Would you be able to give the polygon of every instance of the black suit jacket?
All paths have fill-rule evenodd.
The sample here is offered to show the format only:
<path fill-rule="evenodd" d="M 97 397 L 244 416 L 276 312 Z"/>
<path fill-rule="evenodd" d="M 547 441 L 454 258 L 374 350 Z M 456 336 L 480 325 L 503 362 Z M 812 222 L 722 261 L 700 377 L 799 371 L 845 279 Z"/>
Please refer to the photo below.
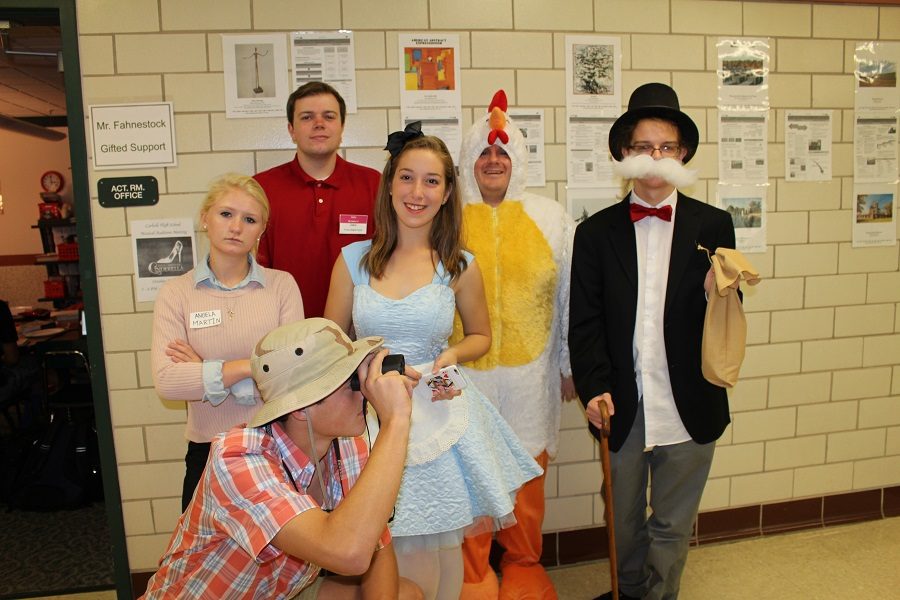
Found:
<path fill-rule="evenodd" d="M 611 394 L 616 413 L 611 420 L 610 449 L 615 451 L 621 448 L 634 422 L 639 401 L 633 356 L 633 340 L 637 310 L 638 269 L 635 231 L 629 213 L 629 197 L 592 216 L 576 228 L 572 261 L 569 335 L 568 340 L 575 386 L 584 404 L 597 395 L 607 392 Z M 735 236 L 730 214 L 678 192 L 664 312 L 664 337 L 673 394 L 678 411 L 685 428 L 697 443 L 707 443 L 718 439 L 730 420 L 726 390 L 705 381 L 701 371 L 701 344 L 706 301 L 703 283 L 710 264 L 706 253 L 698 249 L 698 243 L 713 253 L 719 247 L 735 248 Z"/>

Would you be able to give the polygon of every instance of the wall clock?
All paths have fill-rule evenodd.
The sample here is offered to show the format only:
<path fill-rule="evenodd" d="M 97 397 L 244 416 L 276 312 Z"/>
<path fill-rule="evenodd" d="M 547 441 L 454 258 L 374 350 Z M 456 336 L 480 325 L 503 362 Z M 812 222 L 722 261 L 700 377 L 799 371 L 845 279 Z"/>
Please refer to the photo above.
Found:
<path fill-rule="evenodd" d="M 46 172 L 41 176 L 40 181 L 42 187 L 45 192 L 52 193 L 57 193 L 64 187 L 65 181 L 63 175 L 56 171 L 51 170 Z"/>

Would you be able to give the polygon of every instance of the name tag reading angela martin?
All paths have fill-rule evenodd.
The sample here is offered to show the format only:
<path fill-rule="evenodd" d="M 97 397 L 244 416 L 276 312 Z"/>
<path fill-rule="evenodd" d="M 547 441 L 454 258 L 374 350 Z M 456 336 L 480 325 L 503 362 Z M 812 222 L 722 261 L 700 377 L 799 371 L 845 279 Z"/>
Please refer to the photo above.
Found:
<path fill-rule="evenodd" d="M 222 321 L 221 312 L 220 310 L 211 310 L 207 311 L 194 312 L 190 314 L 190 329 L 196 329 L 205 328 L 219 325 Z"/>
<path fill-rule="evenodd" d="M 339 214 L 339 234 L 348 234 L 365 235 L 367 227 L 368 215 Z"/>

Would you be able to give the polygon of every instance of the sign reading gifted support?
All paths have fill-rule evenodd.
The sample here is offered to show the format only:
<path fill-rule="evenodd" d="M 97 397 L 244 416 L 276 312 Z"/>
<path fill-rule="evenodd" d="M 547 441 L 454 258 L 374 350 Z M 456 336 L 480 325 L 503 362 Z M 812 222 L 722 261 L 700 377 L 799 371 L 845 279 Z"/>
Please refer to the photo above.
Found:
<path fill-rule="evenodd" d="M 109 105 L 94 105 L 89 107 L 90 127 L 92 135 L 94 168 L 98 170 L 143 167 L 164 167 L 177 166 L 172 102 L 154 103 Z"/>
<path fill-rule="evenodd" d="M 97 182 L 99 203 L 103 207 L 117 207 L 154 205 L 159 201 L 158 180 L 152 176 L 138 176 L 136 177 L 102 178 Z"/>

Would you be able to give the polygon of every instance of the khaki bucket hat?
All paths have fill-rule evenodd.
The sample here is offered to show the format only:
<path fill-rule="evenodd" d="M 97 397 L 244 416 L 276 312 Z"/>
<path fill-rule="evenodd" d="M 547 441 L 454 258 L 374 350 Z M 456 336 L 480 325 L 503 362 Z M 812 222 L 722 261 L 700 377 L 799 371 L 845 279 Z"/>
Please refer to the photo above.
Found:
<path fill-rule="evenodd" d="M 354 342 L 332 321 L 322 318 L 310 318 L 281 326 L 271 331 L 257 343 L 251 356 L 251 372 L 262 397 L 264 404 L 251 421 L 249 426 L 258 427 L 296 410 L 309 406 L 323 399 L 339 388 L 352 374 L 368 354 L 383 346 L 382 337 L 367 337 Z"/>

